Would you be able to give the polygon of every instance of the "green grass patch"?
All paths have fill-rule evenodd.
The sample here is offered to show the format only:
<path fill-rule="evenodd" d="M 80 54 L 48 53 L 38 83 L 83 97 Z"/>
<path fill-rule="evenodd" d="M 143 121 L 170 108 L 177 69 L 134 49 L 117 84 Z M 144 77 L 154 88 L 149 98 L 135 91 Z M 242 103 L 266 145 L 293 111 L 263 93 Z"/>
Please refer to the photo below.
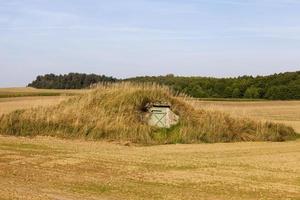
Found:
<path fill-rule="evenodd" d="M 25 156 L 39 155 L 62 154 L 66 154 L 66 152 L 59 149 L 54 149 L 44 145 L 33 144 L 15 143 L 0 143 L 0 150 L 6 150 L 19 153 Z"/>
<path fill-rule="evenodd" d="M 69 186 L 68 187 L 72 192 L 84 194 L 101 194 L 110 192 L 113 188 L 107 184 L 93 183 L 76 183 Z"/>
<path fill-rule="evenodd" d="M 43 145 L 29 144 L 19 144 L 13 143 L 15 144 L 8 143 L 10 144 L 6 143 L 0 143 L 0 148 L 6 150 L 14 150 L 18 149 L 25 150 L 48 150 L 52 149 L 48 147 Z"/>

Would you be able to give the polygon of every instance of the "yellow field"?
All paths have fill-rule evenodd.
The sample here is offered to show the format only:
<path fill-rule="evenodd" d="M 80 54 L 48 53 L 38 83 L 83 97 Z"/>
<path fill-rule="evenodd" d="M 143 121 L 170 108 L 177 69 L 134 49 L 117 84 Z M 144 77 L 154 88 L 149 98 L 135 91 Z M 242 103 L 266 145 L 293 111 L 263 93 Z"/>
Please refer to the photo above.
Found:
<path fill-rule="evenodd" d="M 170 145 L 145 147 L 137 146 L 130 146 L 109 142 L 97 142 L 74 140 L 64 140 L 47 137 L 25 138 L 8 137 L 0 136 L 0 200 L 17 199 L 42 199 L 72 200 L 79 199 L 197 199 L 222 200 L 233 199 L 271 199 L 300 199 L 300 140 L 280 143 L 263 142 L 243 143 L 183 145 Z M 300 111 L 300 101 L 282 102 L 278 101 L 246 102 L 218 102 L 192 101 L 193 106 L 224 111 L 239 117 L 254 117 L 259 119 L 280 121 L 292 125 L 299 133 Z M 56 104 L 69 97 L 64 96 L 34 97 L 0 98 L 0 115 L 19 109 L 25 109 L 37 106 L 47 106 Z"/>
<path fill-rule="evenodd" d="M 257 101 L 241 102 L 235 101 L 237 102 L 223 101 L 202 101 L 195 100 L 190 103 L 197 108 L 203 108 L 213 110 L 217 110 L 228 113 L 236 117 L 246 117 L 253 118 L 259 120 L 273 121 L 275 122 L 284 123 L 291 126 L 300 134 L 300 101 Z"/>
<path fill-rule="evenodd" d="M 22 87 L 18 88 L 0 88 L 0 98 L 13 97 L 35 96 L 51 96 L 68 95 L 72 95 L 86 92 L 88 90 L 69 90 L 51 89 L 37 89 L 29 87 Z"/>
<path fill-rule="evenodd" d="M 39 199 L 43 200 L 52 199 L 66 200 L 85 199 L 196 199 L 224 200 L 231 199 L 255 200 L 260 199 L 268 200 L 279 199 L 300 199 L 300 140 L 296 141 L 280 143 L 249 143 L 215 144 L 183 145 L 171 145 L 144 147 L 127 146 L 105 142 L 90 142 L 65 140 L 43 137 L 38 137 L 34 139 L 9 137 L 0 137 L 0 199 Z"/>
<path fill-rule="evenodd" d="M 56 89 L 58 90 L 46 89 L 38 89 L 27 87 L 20 87 L 16 88 L 0 88 L 0 115 L 8 113 L 18 109 L 28 109 L 33 107 L 44 106 L 48 106 L 60 103 L 63 100 L 68 98 L 73 95 L 80 94 L 87 92 L 89 90 L 64 90 Z"/>
<path fill-rule="evenodd" d="M 9 113 L 15 110 L 20 109 L 27 109 L 36 107 L 41 106 L 48 106 L 57 104 L 66 99 L 70 97 L 64 96 L 40 96 L 38 97 L 27 97 L 7 98 L 0 98 L 0 115 Z"/>

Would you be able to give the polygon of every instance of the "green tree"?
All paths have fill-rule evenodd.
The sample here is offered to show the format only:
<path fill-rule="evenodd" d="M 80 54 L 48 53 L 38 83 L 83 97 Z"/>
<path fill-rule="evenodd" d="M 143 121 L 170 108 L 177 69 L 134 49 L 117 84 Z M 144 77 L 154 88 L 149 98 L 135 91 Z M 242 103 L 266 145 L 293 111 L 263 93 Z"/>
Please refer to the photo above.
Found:
<path fill-rule="evenodd" d="M 278 99 L 282 100 L 293 99 L 294 95 L 293 97 L 293 91 L 287 86 L 274 86 L 272 87 L 268 90 L 266 94 L 266 98 L 273 100 L 280 100 Z"/>
<path fill-rule="evenodd" d="M 244 95 L 245 98 L 254 99 L 258 99 L 260 97 L 260 93 L 258 88 L 254 87 L 251 87 L 247 89 Z"/>
<path fill-rule="evenodd" d="M 235 88 L 232 93 L 232 98 L 241 98 L 241 93 L 239 89 L 240 88 Z"/>
<path fill-rule="evenodd" d="M 224 93 L 224 97 L 227 98 L 231 98 L 232 97 L 233 89 L 230 87 L 226 87 Z"/>
<path fill-rule="evenodd" d="M 197 85 L 194 85 L 189 91 L 189 92 L 193 97 L 200 98 L 204 98 L 208 97 L 207 93 L 203 90 L 201 86 Z"/>

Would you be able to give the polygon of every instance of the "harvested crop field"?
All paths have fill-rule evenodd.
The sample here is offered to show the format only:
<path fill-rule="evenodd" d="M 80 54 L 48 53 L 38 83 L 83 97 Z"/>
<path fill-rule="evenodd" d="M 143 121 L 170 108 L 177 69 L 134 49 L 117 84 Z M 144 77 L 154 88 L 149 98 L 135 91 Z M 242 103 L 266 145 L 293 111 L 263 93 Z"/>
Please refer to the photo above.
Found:
<path fill-rule="evenodd" d="M 300 101 L 204 101 L 194 100 L 189 102 L 197 108 L 204 108 L 210 110 L 216 110 L 224 112 L 229 113 L 233 116 L 238 117 L 246 117 L 253 118 L 259 120 L 272 121 L 286 124 L 293 127 L 296 131 L 296 132 L 300 133 Z"/>
<path fill-rule="evenodd" d="M 246 143 L 185 145 L 170 145 L 143 147 L 135 146 L 127 146 L 105 142 L 93 142 L 74 140 L 64 140 L 45 137 L 37 137 L 33 139 L 26 138 L 6 137 L 0 136 L 0 199 L 64 199 L 68 200 L 79 199 L 271 199 L 300 199 L 300 140 L 281 143 L 268 143 L 264 142 Z"/>
<path fill-rule="evenodd" d="M 20 109 L 26 109 L 35 108 L 41 106 L 45 107 L 55 105 L 70 97 L 66 96 L 36 96 L 34 97 L 18 97 L 4 98 L 0 98 L 0 115 L 5 114 L 7 114 L 13 111 Z"/>
<path fill-rule="evenodd" d="M 0 98 L 18 97 L 37 96 L 54 96 L 67 95 L 69 96 L 83 93 L 87 91 L 88 90 L 80 90 L 74 89 L 70 90 L 56 89 L 37 89 L 29 87 L 16 87 L 14 88 L 0 88 Z"/>

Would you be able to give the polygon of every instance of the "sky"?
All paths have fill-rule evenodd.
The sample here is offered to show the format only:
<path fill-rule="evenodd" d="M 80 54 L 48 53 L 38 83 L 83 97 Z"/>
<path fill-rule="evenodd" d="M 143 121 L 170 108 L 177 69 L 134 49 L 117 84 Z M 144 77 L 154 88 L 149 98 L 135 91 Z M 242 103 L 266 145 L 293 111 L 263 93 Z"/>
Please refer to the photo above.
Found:
<path fill-rule="evenodd" d="M 184 76 L 202 76 L 225 77 L 244 75 L 264 75 L 287 71 L 295 71 L 300 70 L 300 0 L 0 0 L 0 87 L 6 87 L 25 86 L 34 79 L 37 75 L 49 73 L 62 74 L 72 72 L 95 73 L 122 78 L 135 76 L 172 74 Z"/>

